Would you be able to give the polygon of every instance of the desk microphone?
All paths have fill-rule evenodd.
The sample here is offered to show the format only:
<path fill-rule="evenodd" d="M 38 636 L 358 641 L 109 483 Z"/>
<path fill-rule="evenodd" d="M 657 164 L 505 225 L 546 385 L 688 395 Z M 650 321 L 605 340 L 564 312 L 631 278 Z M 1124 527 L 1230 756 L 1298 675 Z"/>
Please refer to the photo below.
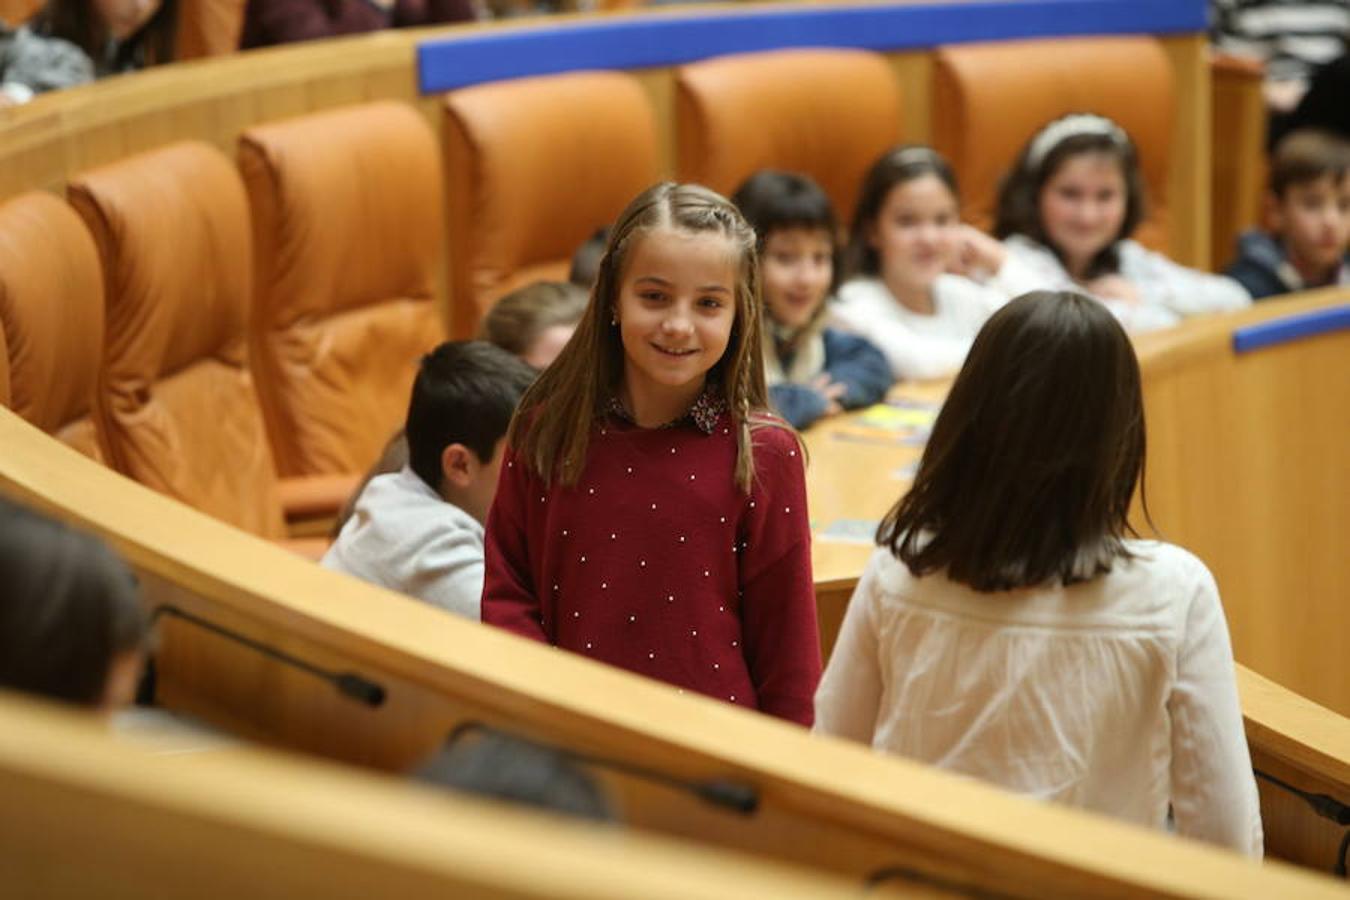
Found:
<path fill-rule="evenodd" d="M 1259 778 L 1301 799 L 1319 816 L 1329 820 L 1339 826 L 1350 826 L 1350 805 L 1326 794 L 1304 791 L 1274 776 L 1259 769 L 1254 769 L 1254 774 Z M 1342 878 L 1347 877 L 1347 857 L 1350 853 L 1350 829 L 1343 836 L 1337 851 L 1336 859 L 1332 870 L 1334 874 Z"/>
<path fill-rule="evenodd" d="M 623 761 L 579 752 L 553 744 L 547 748 L 569 760 L 626 774 L 694 795 L 709 804 L 737 814 L 749 816 L 757 811 L 759 799 L 757 788 L 751 785 L 727 779 L 692 780 Z M 461 723 L 452 730 L 446 740 L 446 745 L 454 745 L 470 733 L 476 732 L 544 746 L 539 743 L 477 721 L 470 720 Z"/>
<path fill-rule="evenodd" d="M 249 648 L 284 665 L 304 671 L 330 683 L 344 696 L 370 707 L 380 707 L 387 696 L 383 686 L 352 672 L 338 672 L 327 670 L 215 623 L 171 605 L 160 605 L 155 608 L 151 617 L 152 626 L 162 615 L 173 616 Z M 147 679 L 152 682 L 153 676 L 148 673 Z M 153 697 L 153 686 L 148 690 Z"/>

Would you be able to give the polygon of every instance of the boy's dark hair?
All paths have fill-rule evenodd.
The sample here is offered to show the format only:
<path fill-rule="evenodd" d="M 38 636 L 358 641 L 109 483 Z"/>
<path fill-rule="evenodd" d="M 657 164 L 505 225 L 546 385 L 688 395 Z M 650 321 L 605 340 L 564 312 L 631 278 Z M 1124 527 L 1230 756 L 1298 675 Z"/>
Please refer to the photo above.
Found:
<path fill-rule="evenodd" d="M 442 454 L 445 447 L 456 442 L 465 445 L 484 463 L 491 459 L 498 440 L 504 436 L 519 399 L 535 376 L 534 370 L 510 353 L 483 341 L 445 342 L 423 357 L 412 390 L 405 429 L 411 469 L 432 489 L 439 491 L 442 480 Z"/>
<path fill-rule="evenodd" d="M 847 277 L 851 278 L 861 276 L 877 276 L 880 272 L 880 260 L 877 252 L 868 242 L 868 235 L 890 193 L 896 186 L 927 175 L 933 175 L 950 189 L 954 197 L 959 198 L 958 184 L 955 173 L 945 158 L 929 147 L 918 145 L 904 145 L 889 150 L 874 162 L 864 177 L 850 232 L 850 239 L 846 254 Z"/>
<path fill-rule="evenodd" d="M 831 292 L 837 287 L 841 273 L 837 220 L 829 197 L 813 179 L 797 173 L 772 170 L 760 170 L 743 182 L 731 199 L 756 233 L 757 251 L 762 255 L 768 238 L 774 231 L 792 229 L 823 230 L 829 235 L 832 251 L 833 276 L 830 288 Z"/>
<path fill-rule="evenodd" d="M 598 229 L 578 247 L 573 256 L 569 273 L 569 282 L 589 292 L 595 282 L 599 269 L 600 262 L 608 244 L 610 226 L 605 226 Z"/>
<path fill-rule="evenodd" d="M 110 667 L 117 655 L 142 649 L 147 639 L 148 620 L 140 604 L 134 578 L 124 564 L 97 538 L 15 505 L 0 500 L 0 685 L 76 704 L 95 706 L 103 699 Z"/>
<path fill-rule="evenodd" d="M 468 740 L 451 739 L 443 751 L 417 773 L 422 780 L 473 794 L 596 821 L 611 821 L 614 814 L 596 779 L 560 751 L 502 733 L 489 732 Z"/>
<path fill-rule="evenodd" d="M 1015 234 L 1021 234 L 1044 246 L 1060 258 L 1060 250 L 1051 243 L 1041 221 L 1040 210 L 1040 194 L 1046 183 L 1067 159 L 1084 154 L 1099 154 L 1111 157 L 1119 163 L 1125 183 L 1126 211 L 1119 232 L 1088 266 L 1087 278 L 1093 278 L 1118 271 L 1119 265 L 1117 243 L 1133 234 L 1146 215 L 1146 190 L 1134 145 L 1118 126 L 1110 133 L 1095 132 L 1070 134 L 1057 141 L 1038 158 L 1032 158 L 1040 135 L 1073 116 L 1067 116 L 1049 124 L 1029 140 L 1000 185 L 993 234 L 996 238 L 1003 239 Z"/>
<path fill-rule="evenodd" d="M 1126 520 L 1131 500 L 1144 471 L 1146 442 L 1138 364 L 1131 343 L 1113 315 L 1099 302 L 1074 292 L 1033 291 L 1014 300 L 993 315 L 979 332 L 936 422 L 910 491 L 887 513 L 876 536 L 916 576 L 942 571 L 952 580 L 984 592 L 1034 586 L 1054 579 L 1066 585 L 1091 579 L 1110 570 L 1113 560 L 1130 557 L 1123 536 L 1136 533 Z"/>
<path fill-rule="evenodd" d="M 1328 132 L 1312 130 L 1299 130 L 1291 133 L 1281 140 L 1271 158 L 1269 177 L 1269 189 L 1276 198 L 1282 198 L 1290 186 L 1308 183 L 1329 175 L 1334 182 L 1340 182 L 1350 171 L 1350 141 Z"/>
<path fill-rule="evenodd" d="M 535 281 L 499 298 L 481 322 L 479 332 L 481 338 L 517 356 L 522 356 L 545 329 L 558 325 L 574 325 L 579 322 L 588 302 L 588 293 L 572 282 Z"/>

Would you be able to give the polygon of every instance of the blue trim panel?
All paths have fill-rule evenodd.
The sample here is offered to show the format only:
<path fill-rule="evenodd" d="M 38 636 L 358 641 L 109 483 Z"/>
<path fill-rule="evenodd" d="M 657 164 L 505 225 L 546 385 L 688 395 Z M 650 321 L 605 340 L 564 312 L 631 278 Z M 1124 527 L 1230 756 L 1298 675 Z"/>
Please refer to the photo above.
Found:
<path fill-rule="evenodd" d="M 1350 330 L 1350 303 L 1269 321 L 1235 330 L 1233 334 L 1233 350 L 1237 355 L 1296 340 L 1342 330 Z"/>
<path fill-rule="evenodd" d="M 635 69 L 672 66 L 720 55 L 799 47 L 838 47 L 895 51 L 966 42 L 1089 35 L 1196 33 L 1206 29 L 1206 7 L 1203 0 L 973 0 L 969 2 L 912 3 L 890 6 L 814 6 L 797 9 L 780 7 L 711 14 L 667 15 L 659 13 L 635 18 L 606 18 L 534 28 L 490 30 L 430 39 L 417 46 L 419 89 L 425 95 L 491 81 L 588 69 Z"/>

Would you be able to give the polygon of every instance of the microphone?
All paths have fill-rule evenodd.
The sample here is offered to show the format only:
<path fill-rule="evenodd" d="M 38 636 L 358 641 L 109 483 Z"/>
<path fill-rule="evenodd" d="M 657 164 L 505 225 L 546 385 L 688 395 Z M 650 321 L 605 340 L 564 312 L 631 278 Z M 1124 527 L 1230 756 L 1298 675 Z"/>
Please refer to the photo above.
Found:
<path fill-rule="evenodd" d="M 156 607 L 151 616 L 152 626 L 163 615 L 175 617 L 249 648 L 287 666 L 304 671 L 330 683 L 344 696 L 369 707 L 380 707 L 386 699 L 386 691 L 382 685 L 353 672 L 338 672 L 327 670 L 177 607 L 167 604 Z M 140 692 L 141 698 L 153 698 L 155 677 L 152 666 L 148 666 L 145 681 Z"/>
<path fill-rule="evenodd" d="M 1329 820 L 1339 826 L 1350 826 L 1350 805 L 1326 794 L 1305 791 L 1259 769 L 1254 769 L 1254 774 L 1259 778 L 1301 799 L 1319 816 Z M 1339 845 L 1332 871 L 1336 875 L 1342 878 L 1347 877 L 1347 857 L 1350 853 L 1350 830 L 1346 831 Z"/>
<path fill-rule="evenodd" d="M 703 780 L 687 779 L 624 761 L 580 752 L 552 744 L 547 747 L 565 759 L 622 773 L 692 794 L 707 803 L 737 814 L 749 816 L 757 811 L 759 800 L 758 790 L 752 785 L 728 779 L 711 779 Z M 476 732 L 544 746 L 536 742 L 474 720 L 468 720 L 457 725 L 447 737 L 446 744 L 452 746 L 471 733 Z"/>

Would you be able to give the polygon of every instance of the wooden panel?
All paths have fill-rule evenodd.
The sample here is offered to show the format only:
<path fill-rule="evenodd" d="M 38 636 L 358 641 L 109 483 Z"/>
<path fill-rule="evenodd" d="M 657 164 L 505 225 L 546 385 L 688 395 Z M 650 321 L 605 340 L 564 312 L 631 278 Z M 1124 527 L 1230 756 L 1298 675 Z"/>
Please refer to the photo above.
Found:
<path fill-rule="evenodd" d="M 1235 258 L 1236 239 L 1242 230 L 1258 226 L 1265 180 L 1267 115 L 1262 88 L 1264 67 L 1257 62 L 1230 57 L 1220 57 L 1213 60 L 1211 66 L 1212 92 L 1212 241 L 1211 264 L 1221 269 Z"/>
<path fill-rule="evenodd" d="M 184 755 L 109 734 L 98 719 L 0 694 L 0 864 L 7 895 L 27 897 L 360 898 L 439 898 L 463 896 L 500 898 L 755 897 L 814 898 L 857 896 L 856 886 L 814 873 L 602 826 L 533 814 L 310 760 L 245 749 L 199 751 Z"/>
<path fill-rule="evenodd" d="M 1162 44 L 1174 67 L 1176 102 L 1167 190 L 1171 257 L 1184 265 L 1205 269 L 1210 268 L 1210 159 L 1211 155 L 1210 108 L 1211 100 L 1206 36 L 1202 35 L 1163 38 Z"/>

